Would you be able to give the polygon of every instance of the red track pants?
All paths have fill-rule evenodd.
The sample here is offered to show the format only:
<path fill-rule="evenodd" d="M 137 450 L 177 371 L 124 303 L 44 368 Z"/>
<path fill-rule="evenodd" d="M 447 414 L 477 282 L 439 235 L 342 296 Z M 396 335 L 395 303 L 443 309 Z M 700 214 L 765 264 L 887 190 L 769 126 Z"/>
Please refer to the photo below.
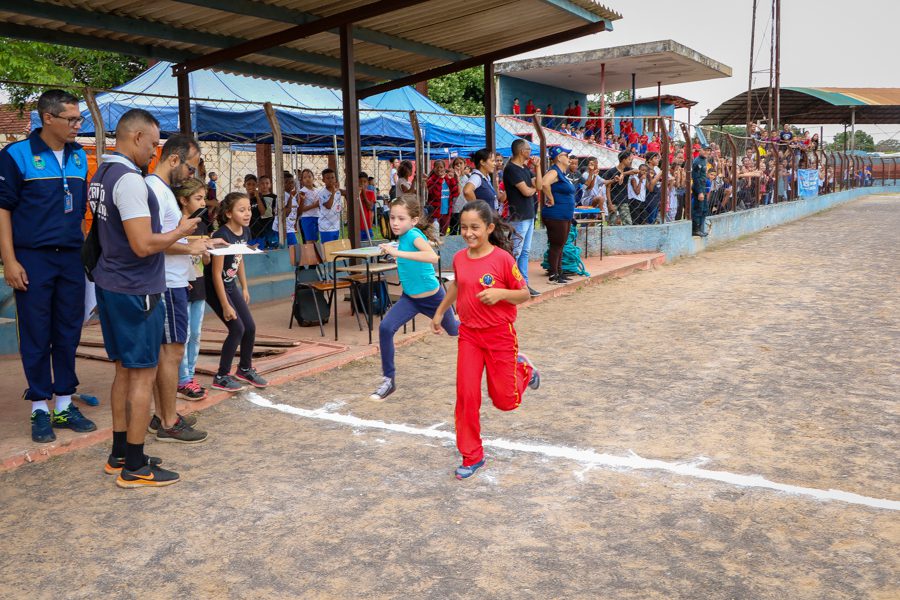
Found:
<path fill-rule="evenodd" d="M 481 384 L 483 371 L 487 369 L 488 393 L 495 407 L 504 411 L 513 410 L 520 405 L 524 391 L 532 376 L 532 368 L 526 364 L 518 361 L 518 344 L 516 332 L 511 323 L 485 328 L 470 328 L 461 324 L 459 328 L 457 377 L 457 400 L 455 414 L 457 445 L 463 457 L 463 466 L 469 466 L 482 460 L 484 455 L 480 433 Z"/>

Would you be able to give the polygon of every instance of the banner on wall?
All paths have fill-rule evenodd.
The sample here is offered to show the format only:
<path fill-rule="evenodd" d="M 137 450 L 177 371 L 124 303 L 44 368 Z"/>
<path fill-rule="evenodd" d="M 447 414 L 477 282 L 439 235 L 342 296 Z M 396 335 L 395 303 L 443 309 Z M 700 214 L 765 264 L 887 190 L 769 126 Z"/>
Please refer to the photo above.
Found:
<path fill-rule="evenodd" d="M 810 197 L 818 195 L 818 183 L 819 177 L 818 170 L 814 169 L 798 169 L 798 195 L 801 197 Z"/>

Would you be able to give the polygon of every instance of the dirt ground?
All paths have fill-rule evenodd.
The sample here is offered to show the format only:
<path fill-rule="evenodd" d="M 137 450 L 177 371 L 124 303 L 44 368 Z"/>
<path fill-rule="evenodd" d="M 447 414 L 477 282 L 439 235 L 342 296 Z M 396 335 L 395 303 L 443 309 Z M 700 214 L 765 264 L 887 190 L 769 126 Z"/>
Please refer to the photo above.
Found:
<path fill-rule="evenodd" d="M 521 442 L 537 452 L 487 446 L 488 464 L 471 480 L 460 482 L 451 477 L 458 458 L 452 439 L 455 341 L 437 336 L 398 350 L 398 392 L 382 405 L 366 400 L 380 375 L 376 358 L 259 393 L 262 403 L 245 393 L 201 413 L 201 424 L 212 433 L 204 446 L 147 445 L 183 476 L 181 484 L 160 490 L 119 490 L 101 468 L 108 449 L 99 445 L 0 475 L 0 598 L 386 598 L 895 599 L 900 597 L 900 409 L 900 267 L 900 196 L 873 196 L 680 262 L 549 301 L 519 313 L 520 345 L 540 367 L 544 385 L 511 414 L 495 411 L 486 398 L 481 427 L 485 439 Z M 600 467 L 542 452 L 539 446 L 684 462 L 706 458 L 705 469 L 767 479 L 816 491 L 839 490 L 894 503 L 882 508 L 708 480 L 663 470 Z M 344 424 L 321 415 L 352 415 L 366 421 Z M 296 415 L 266 406 L 265 400 L 301 409 Z M 389 430 L 397 423 L 411 426 L 407 433 Z"/>

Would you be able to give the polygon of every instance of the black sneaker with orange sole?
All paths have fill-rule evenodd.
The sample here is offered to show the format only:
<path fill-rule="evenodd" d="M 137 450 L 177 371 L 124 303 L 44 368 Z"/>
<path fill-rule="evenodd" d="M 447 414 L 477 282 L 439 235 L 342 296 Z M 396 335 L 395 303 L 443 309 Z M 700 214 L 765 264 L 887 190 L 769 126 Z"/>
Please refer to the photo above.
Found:
<path fill-rule="evenodd" d="M 152 466 L 148 464 L 137 470 L 132 471 L 122 468 L 116 481 L 116 485 L 121 488 L 163 487 L 177 483 L 180 479 L 178 473 L 161 468 L 157 466 Z"/>
<path fill-rule="evenodd" d="M 104 465 L 104 472 L 107 474 L 119 474 L 124 467 L 125 461 L 125 457 L 115 457 L 111 454 L 110 454 L 107 461 Z M 162 462 L 162 458 L 144 455 L 144 458 L 147 465 L 154 466 L 159 466 Z"/>

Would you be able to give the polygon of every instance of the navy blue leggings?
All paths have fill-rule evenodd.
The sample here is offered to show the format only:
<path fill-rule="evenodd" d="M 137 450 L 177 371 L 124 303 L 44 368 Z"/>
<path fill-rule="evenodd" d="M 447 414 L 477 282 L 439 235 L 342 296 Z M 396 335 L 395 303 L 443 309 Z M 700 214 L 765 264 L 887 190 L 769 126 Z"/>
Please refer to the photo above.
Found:
<path fill-rule="evenodd" d="M 230 374 L 234 357 L 239 345 L 241 352 L 239 367 L 246 370 L 252 367 L 252 354 L 255 342 L 255 322 L 248 306 L 244 299 L 242 290 L 236 285 L 230 287 L 226 286 L 226 293 L 231 305 L 235 310 L 237 318 L 229 321 L 225 321 L 223 307 L 215 291 L 207 287 L 207 302 L 222 322 L 226 325 L 228 332 L 221 351 L 218 375 L 223 376 Z"/>
<path fill-rule="evenodd" d="M 381 322 L 379 329 L 379 337 L 382 366 L 384 376 L 393 378 L 395 374 L 395 351 L 393 339 L 396 332 L 404 325 L 420 313 L 432 319 L 437 309 L 445 296 L 444 289 L 440 286 L 435 294 L 422 298 L 412 298 L 404 293 L 392 306 Z M 442 325 L 447 333 L 453 336 L 458 336 L 458 323 L 452 309 L 443 314 Z"/>

